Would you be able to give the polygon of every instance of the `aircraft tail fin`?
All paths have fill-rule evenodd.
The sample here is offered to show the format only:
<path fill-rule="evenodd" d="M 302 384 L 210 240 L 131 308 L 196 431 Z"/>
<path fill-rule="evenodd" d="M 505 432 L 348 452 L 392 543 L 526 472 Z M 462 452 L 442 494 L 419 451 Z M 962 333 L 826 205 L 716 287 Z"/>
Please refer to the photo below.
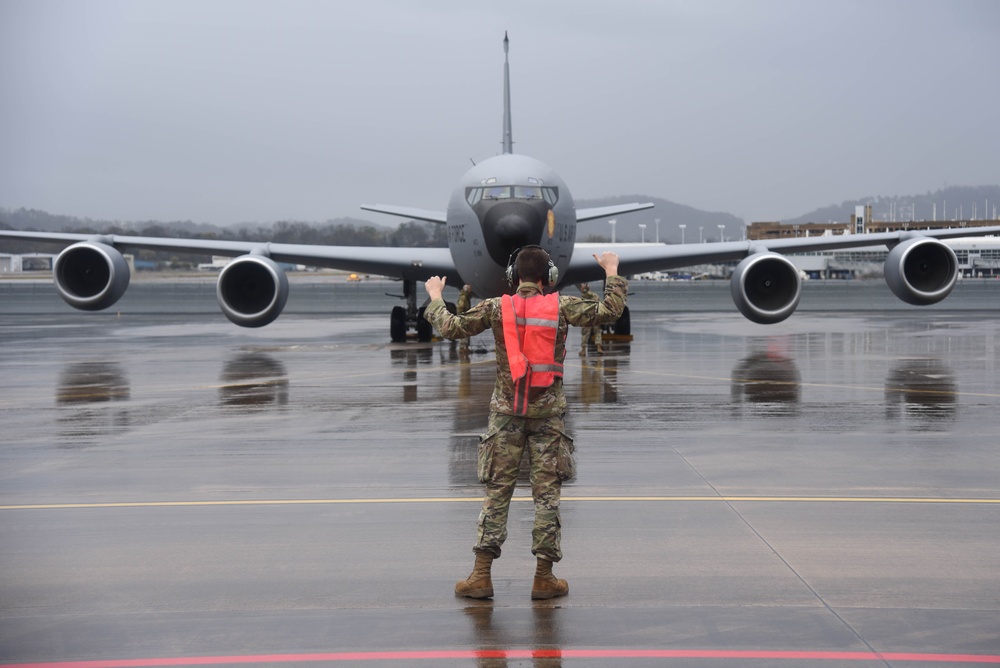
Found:
<path fill-rule="evenodd" d="M 511 123 L 510 91 L 508 54 L 509 44 L 507 33 L 505 31 L 504 46 L 505 57 L 504 72 L 504 107 L 503 130 L 503 154 L 513 154 L 513 145 Z"/>

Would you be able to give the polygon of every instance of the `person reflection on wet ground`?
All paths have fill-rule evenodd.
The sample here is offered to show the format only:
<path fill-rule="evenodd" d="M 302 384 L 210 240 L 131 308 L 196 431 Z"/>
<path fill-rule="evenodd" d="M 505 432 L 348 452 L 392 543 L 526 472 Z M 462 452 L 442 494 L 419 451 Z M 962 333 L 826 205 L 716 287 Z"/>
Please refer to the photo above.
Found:
<path fill-rule="evenodd" d="M 532 623 L 528 625 L 529 633 L 522 632 L 525 626 L 520 618 L 524 609 L 504 609 L 496 612 L 491 604 L 467 607 L 462 611 L 472 622 L 472 645 L 476 647 L 476 668 L 509 668 L 508 658 L 518 658 L 517 665 L 521 665 L 522 652 L 518 652 L 516 657 L 512 656 L 511 648 L 529 648 L 533 668 L 562 668 L 562 641 L 559 620 L 560 609 L 542 604 L 532 606 Z"/>

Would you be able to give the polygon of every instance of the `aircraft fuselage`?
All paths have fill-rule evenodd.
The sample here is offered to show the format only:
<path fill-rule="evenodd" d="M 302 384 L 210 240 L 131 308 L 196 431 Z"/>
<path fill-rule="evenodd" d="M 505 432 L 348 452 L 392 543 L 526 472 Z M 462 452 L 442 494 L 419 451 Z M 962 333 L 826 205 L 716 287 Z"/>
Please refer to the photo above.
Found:
<path fill-rule="evenodd" d="M 548 166 L 534 158 L 517 154 L 501 154 L 477 164 L 464 175 L 452 193 L 447 210 L 448 244 L 458 272 L 480 298 L 497 296 L 509 291 L 506 279 L 506 268 L 510 253 L 525 245 L 538 245 L 545 249 L 563 275 L 569 264 L 576 238 L 576 211 L 572 196 L 564 181 Z"/>

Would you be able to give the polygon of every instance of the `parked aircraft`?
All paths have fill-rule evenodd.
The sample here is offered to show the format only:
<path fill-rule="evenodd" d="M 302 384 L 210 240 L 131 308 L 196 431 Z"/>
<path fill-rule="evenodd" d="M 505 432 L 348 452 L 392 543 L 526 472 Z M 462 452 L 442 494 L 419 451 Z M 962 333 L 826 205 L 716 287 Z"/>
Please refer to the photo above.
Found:
<path fill-rule="evenodd" d="M 449 286 L 471 285 L 481 299 L 502 294 L 506 288 L 506 266 L 513 250 L 534 243 L 546 249 L 558 269 L 560 285 L 602 280 L 603 272 L 589 252 L 576 252 L 576 223 L 651 208 L 650 202 L 578 210 L 567 186 L 549 166 L 533 158 L 513 153 L 508 49 L 510 44 L 505 34 L 503 153 L 475 165 L 461 178 L 443 212 L 388 205 L 364 205 L 363 209 L 447 226 L 448 248 L 397 248 L 326 246 L 110 235 L 0 231 L 0 236 L 67 244 L 53 263 L 54 282 L 61 297 L 75 309 L 100 310 L 112 306 L 126 291 L 131 274 L 122 253 L 132 248 L 235 257 L 219 273 L 216 296 L 225 317 L 244 328 L 265 326 L 279 316 L 287 300 L 289 284 L 279 263 L 300 264 L 382 275 L 402 280 L 407 306 L 394 308 L 389 321 L 392 340 L 403 341 L 411 325 L 421 340 L 430 340 L 432 330 L 417 307 L 417 284 L 434 275 L 447 277 Z M 757 241 L 741 241 L 674 245 L 648 244 L 617 247 L 622 275 L 737 261 L 731 280 L 731 294 L 737 308 L 747 319 L 764 324 L 778 323 L 791 315 L 799 302 L 802 286 L 799 269 L 782 254 L 885 244 L 890 250 L 885 265 L 885 279 L 895 296 L 916 306 L 939 302 L 949 294 L 957 281 L 959 266 L 955 253 L 940 239 L 1000 234 L 1000 226 Z M 619 323 L 618 333 L 627 333 L 627 314 Z"/>

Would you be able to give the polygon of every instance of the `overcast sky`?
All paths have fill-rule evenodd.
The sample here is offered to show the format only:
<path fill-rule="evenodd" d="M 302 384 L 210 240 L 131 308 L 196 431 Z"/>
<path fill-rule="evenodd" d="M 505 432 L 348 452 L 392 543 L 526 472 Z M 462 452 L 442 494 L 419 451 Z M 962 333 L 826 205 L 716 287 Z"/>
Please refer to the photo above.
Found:
<path fill-rule="evenodd" d="M 322 221 L 343 216 L 390 220 L 358 209 L 360 204 L 383 203 L 444 210 L 451 191 L 471 163 L 501 152 L 503 35 L 510 32 L 514 149 L 549 164 L 563 177 L 576 199 L 641 194 L 756 221 L 790 218 L 825 205 L 863 196 L 923 193 L 951 185 L 1000 184 L 1000 3 L 995 0 L 615 0 L 469 2 L 390 0 L 340 2 L 293 0 L 0 0 L 0 207 L 40 209 L 60 214 L 111 220 L 189 220 L 219 224 L 284 220 Z"/>

